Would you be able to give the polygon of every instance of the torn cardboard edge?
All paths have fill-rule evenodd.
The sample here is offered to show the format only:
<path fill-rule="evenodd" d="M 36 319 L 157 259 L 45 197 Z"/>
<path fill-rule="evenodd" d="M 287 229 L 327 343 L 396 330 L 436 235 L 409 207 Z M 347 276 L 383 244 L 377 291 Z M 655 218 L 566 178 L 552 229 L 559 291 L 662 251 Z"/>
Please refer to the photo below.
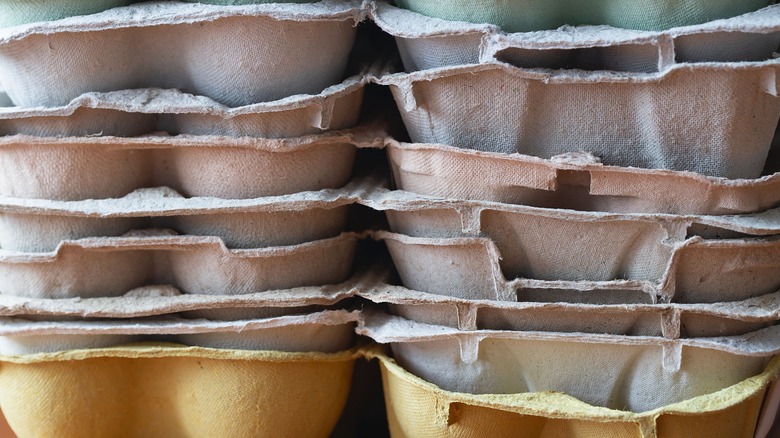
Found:
<path fill-rule="evenodd" d="M 118 296 L 140 287 L 156 284 L 169 284 L 186 293 L 203 294 L 243 294 L 266 290 L 339 283 L 349 278 L 355 249 L 361 235 L 356 233 L 343 233 L 338 236 L 296 245 L 249 249 L 227 249 L 222 239 L 213 237 L 180 236 L 165 230 L 145 230 L 120 237 L 108 238 L 89 238 L 62 242 L 55 251 L 47 253 L 22 253 L 0 250 L 0 270 L 4 279 L 3 293 L 19 296 L 55 298 Z"/>
<path fill-rule="evenodd" d="M 0 137 L 0 165 L 6 169 L 0 181 L 0 193 L 13 197 L 69 200 L 110 198 L 123 195 L 144 187 L 170 186 L 190 196 L 208 196 L 226 198 L 254 198 L 343 186 L 351 177 L 356 148 L 382 147 L 375 127 L 365 127 L 287 139 L 234 138 L 221 136 L 159 135 L 127 138 L 121 137 L 68 137 L 64 138 L 17 136 Z M 45 181 L 38 177 L 41 168 L 52 168 Z M 215 175 L 220 175 L 218 185 L 214 182 Z"/>
<path fill-rule="evenodd" d="M 566 46 L 593 43 L 604 45 L 627 42 L 650 42 L 667 35 L 672 36 L 684 35 L 692 33 L 706 33 L 741 30 L 746 32 L 765 33 L 780 30 L 780 25 L 777 20 L 780 16 L 780 10 L 774 5 L 733 17 L 715 20 L 700 24 L 677 27 L 661 31 L 647 31 L 627 29 L 609 26 L 564 26 L 555 30 L 549 30 L 509 33 L 501 31 L 500 26 L 448 20 L 432 17 L 394 6 L 385 1 L 379 0 L 370 3 L 370 17 L 386 32 L 394 36 L 406 38 L 439 37 L 469 33 L 492 34 L 501 34 L 509 36 L 524 37 L 530 42 L 546 48 L 557 48 L 559 44 Z"/>
<path fill-rule="evenodd" d="M 485 300 L 471 300 L 416 291 L 399 286 L 380 284 L 370 288 L 358 290 L 357 295 L 377 304 L 390 304 L 391 312 L 407 319 L 429 324 L 448 326 L 464 331 L 489 330 L 538 331 L 596 333 L 621 335 L 665 337 L 671 339 L 683 337 L 708 337 L 748 333 L 773 324 L 780 319 L 780 291 L 773 293 L 736 302 L 722 303 L 611 304 L 548 302 L 508 302 Z"/>
<path fill-rule="evenodd" d="M 236 295 L 208 295 L 186 294 L 171 286 L 165 285 L 147 286 L 130 291 L 119 297 L 109 297 L 60 299 L 32 298 L 0 295 L 0 316 L 13 316 L 22 315 L 39 317 L 58 316 L 69 316 L 87 318 L 134 318 L 207 309 L 264 308 L 282 308 L 287 307 L 302 308 L 314 305 L 319 306 L 331 306 L 357 295 L 362 291 L 385 284 L 388 280 L 391 270 L 389 266 L 359 272 L 343 283 L 331 285 L 302 287 Z"/>
<path fill-rule="evenodd" d="M 481 200 L 517 204 L 551 204 L 563 208 L 576 208 L 575 203 L 564 199 L 558 201 L 552 198 L 557 191 L 584 190 L 584 196 L 598 197 L 584 201 L 583 209 L 610 212 L 653 212 L 679 214 L 733 214 L 763 211 L 780 206 L 780 172 L 755 179 L 729 179 L 702 175 L 692 172 L 611 166 L 599 163 L 598 157 L 585 153 L 575 153 L 546 159 L 520 154 L 507 154 L 464 149 L 438 144 L 403 143 L 387 137 L 385 144 L 392 169 L 399 189 L 434 197 Z M 479 173 L 481 177 L 465 186 L 458 176 L 468 172 Z"/>
<path fill-rule="evenodd" d="M 149 340 L 167 340 L 188 345 L 216 348 L 262 350 L 335 352 L 347 349 L 354 345 L 353 327 L 359 317 L 357 313 L 344 310 L 326 310 L 318 312 L 300 315 L 289 315 L 250 320 L 226 321 L 164 317 L 139 320 L 47 321 L 29 321 L 17 318 L 0 318 L 0 354 L 11 355 L 61 351 L 86 348 L 97 348 Z"/>
<path fill-rule="evenodd" d="M 325 310 L 319 312 L 301 315 L 291 315 L 254 320 L 220 321 L 201 319 L 188 319 L 169 316 L 152 319 L 134 320 L 51 321 L 30 321 L 19 318 L 3 317 L 0 326 L 0 336 L 57 335 L 91 335 L 113 334 L 152 335 L 227 332 L 238 334 L 245 331 L 313 324 L 322 325 L 338 325 L 357 322 L 360 314 L 356 311 L 338 310 Z"/>
<path fill-rule="evenodd" d="M 614 53 L 600 53 L 608 58 L 601 70 L 652 71 L 664 70 L 677 63 L 717 61 L 744 61 L 770 58 L 780 39 L 776 34 L 780 30 L 780 7 L 773 5 L 734 17 L 660 31 L 646 31 L 625 29 L 607 26 L 563 26 L 554 30 L 508 33 L 502 31 L 499 26 L 445 20 L 427 16 L 378 1 L 371 5 L 370 16 L 384 31 L 396 37 L 407 71 L 422 70 L 450 65 L 492 62 L 496 60 L 517 58 L 522 65 L 527 59 L 537 62 L 547 56 L 547 63 L 557 63 L 555 51 L 580 49 L 609 48 Z M 723 43 L 713 48 L 713 39 Z"/>
<path fill-rule="evenodd" d="M 134 27 L 148 27 L 166 25 L 201 23 L 228 17 L 253 16 L 269 17 L 276 20 L 295 21 L 328 20 L 353 20 L 356 24 L 365 18 L 364 6 L 357 0 L 323 0 L 318 2 L 302 4 L 292 3 L 273 3 L 233 6 L 225 6 L 197 3 L 187 3 L 166 1 L 141 3 L 113 9 L 93 14 L 70 17 L 54 21 L 24 24 L 0 29 L 0 44 L 20 40 L 32 35 L 41 34 L 45 35 L 63 32 L 86 32 Z"/>
<path fill-rule="evenodd" d="M 487 409 L 515 413 L 520 415 L 565 420 L 605 423 L 636 423 L 642 438 L 654 438 L 661 436 L 657 423 L 662 417 L 679 416 L 684 420 L 709 415 L 717 415 L 730 408 L 738 406 L 758 397 L 775 381 L 780 370 L 780 358 L 773 359 L 761 373 L 718 391 L 644 412 L 633 412 L 596 406 L 584 402 L 569 395 L 553 392 L 535 392 L 512 394 L 470 394 L 448 391 L 407 371 L 394 360 L 381 352 L 372 352 L 370 357 L 380 360 L 388 388 L 404 389 L 409 386 L 433 399 L 429 405 L 415 411 L 394 411 L 399 415 L 398 422 L 402 425 L 419 419 L 406 413 L 419 412 L 429 412 L 426 408 L 436 408 L 434 415 L 425 415 L 422 421 L 427 424 L 431 421 L 444 427 L 457 423 L 457 417 L 452 416 L 454 405 L 461 404 Z M 395 390 L 393 394 L 404 395 L 409 391 L 399 392 Z M 405 403 L 413 403 L 408 398 Z M 397 399 L 398 404 L 405 402 Z"/>
<path fill-rule="evenodd" d="M 685 242 L 669 245 L 661 241 L 654 247 L 664 250 L 654 256 L 652 269 L 645 269 L 641 262 L 644 251 L 635 250 L 622 257 L 608 247 L 600 253 L 600 257 L 580 258 L 584 254 L 574 253 L 564 260 L 554 255 L 560 247 L 551 244 L 537 249 L 540 253 L 524 259 L 515 252 L 503 256 L 495 241 L 485 237 L 426 238 L 409 236 L 385 231 L 372 232 L 372 237 L 386 243 L 404 285 L 410 288 L 436 294 L 448 294 L 467 299 L 487 299 L 501 301 L 517 301 L 521 293 L 529 293 L 544 301 L 572 301 L 572 291 L 607 293 L 608 299 L 623 303 L 634 302 L 644 295 L 645 301 L 708 302 L 737 301 L 777 291 L 780 266 L 778 258 L 779 238 L 705 241 L 698 236 Z M 569 271 L 584 265 L 587 260 L 587 265 L 574 273 Z M 738 254 L 751 254 L 750 259 Z M 723 267 L 715 272 L 713 266 Z M 634 248 L 629 241 L 627 249 Z"/>
<path fill-rule="evenodd" d="M 486 339 L 505 339 L 532 340 L 556 342 L 561 341 L 619 345 L 647 345 L 664 347 L 664 353 L 676 353 L 678 361 L 682 347 L 691 347 L 721 351 L 742 356 L 772 356 L 780 353 L 780 326 L 773 326 L 742 335 L 701 338 L 688 338 L 668 339 L 660 337 L 640 336 L 629 336 L 602 334 L 489 330 L 463 331 L 456 328 L 427 324 L 375 311 L 363 311 L 356 332 L 383 344 L 420 342 L 444 339 L 457 339 L 462 346 L 461 358 L 466 363 L 473 363 L 477 357 L 479 342 Z"/>

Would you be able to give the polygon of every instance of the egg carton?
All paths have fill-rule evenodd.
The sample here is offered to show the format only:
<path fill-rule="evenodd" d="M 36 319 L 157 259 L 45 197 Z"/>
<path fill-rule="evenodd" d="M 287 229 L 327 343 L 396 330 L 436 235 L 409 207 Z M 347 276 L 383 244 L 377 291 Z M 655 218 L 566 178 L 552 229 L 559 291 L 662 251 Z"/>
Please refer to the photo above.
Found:
<path fill-rule="evenodd" d="M 571 153 L 544 159 L 518 154 L 506 154 L 468 150 L 444 145 L 403 143 L 387 138 L 386 147 L 395 183 L 399 189 L 432 197 L 480 200 L 540 207 L 623 213 L 654 213 L 711 215 L 753 213 L 780 207 L 780 172 L 753 179 L 728 179 L 704 176 L 696 173 L 611 166 L 600 163 L 598 158 L 586 153 Z M 468 178 L 472 174 L 480 178 Z"/>
<path fill-rule="evenodd" d="M 493 437 L 508 438 L 516 436 L 519 429 L 541 437 L 572 436 L 629 436 L 639 438 L 684 438 L 692 436 L 703 436 L 723 438 L 767 438 L 776 416 L 778 392 L 777 375 L 780 370 L 780 360 L 774 359 L 762 373 L 719 391 L 644 412 L 632 412 L 595 406 L 558 392 L 532 392 L 512 394 L 470 394 L 447 391 L 408 372 L 383 353 L 374 353 L 373 357 L 379 360 L 384 383 L 385 402 L 391 435 L 479 438 L 488 433 Z"/>
<path fill-rule="evenodd" d="M 509 3 L 498 0 L 481 0 L 477 1 L 459 0 L 394 0 L 398 6 L 428 16 L 475 23 L 491 23 L 512 32 L 524 32 L 558 28 L 565 25 L 609 25 L 621 28 L 651 30 L 662 30 L 677 26 L 691 25 L 736 16 L 775 3 L 771 0 L 752 0 L 738 1 L 718 0 L 714 1 L 698 0 L 688 0 L 671 3 L 660 0 L 651 0 L 640 3 L 626 3 L 614 0 L 602 0 L 580 1 L 558 0 L 548 4 L 532 0 Z"/>
<path fill-rule="evenodd" d="M 376 194 L 365 204 L 386 211 L 392 232 L 378 231 L 372 236 L 386 243 L 404 285 L 415 290 L 463 298 L 508 301 L 526 300 L 519 294 L 529 291 L 533 301 L 558 301 L 576 291 L 605 291 L 619 302 L 660 299 L 682 303 L 736 301 L 780 290 L 780 243 L 778 239 L 779 209 L 756 214 L 728 216 L 693 216 L 650 214 L 615 214 L 544 209 L 485 202 L 441 200 L 397 191 Z"/>
<path fill-rule="evenodd" d="M 439 143 L 461 148 L 508 154 L 518 153 L 543 158 L 580 151 L 592 154 L 608 165 L 696 172 L 705 175 L 735 179 L 760 177 L 765 164 L 780 114 L 780 101 L 777 96 L 777 74 L 780 58 L 760 62 L 681 64 L 671 66 L 659 73 L 586 72 L 579 70 L 550 70 L 524 69 L 501 63 L 460 66 L 383 76 L 379 82 L 390 87 L 412 141 L 416 143 Z"/>
<path fill-rule="evenodd" d="M 352 351 L 329 354 L 321 353 L 291 353 L 259 351 L 218 350 L 156 344 L 141 346 L 87 350 L 19 357 L 4 357 L 0 385 L 9 389 L 2 398 L 3 412 L 19 436 L 38 435 L 69 437 L 83 437 L 86 423 L 96 435 L 110 436 L 122 433 L 139 436 L 211 436 L 223 434 L 236 437 L 266 436 L 280 434 L 286 436 L 328 436 L 336 424 L 347 401 L 356 354 Z M 259 408 L 265 415 L 256 415 Z M 299 420 L 306 412 L 306 421 Z"/>
<path fill-rule="evenodd" d="M 131 346 L 3 357 L 0 384 L 5 389 L 0 396 L 4 414 L 19 436 L 56 436 L 66 438 L 82 437 L 86 431 L 99 436 L 227 436 L 245 438 L 260 436 L 328 436 L 336 425 L 348 399 L 357 352 L 351 350 L 337 353 L 297 353 L 211 349 L 155 343 Z M 298 342 L 307 342 L 302 336 Z"/>
<path fill-rule="evenodd" d="M 472 394 L 512 394 L 528 392 L 562 392 L 592 405 L 636 412 L 643 412 L 718 391 L 761 373 L 773 355 L 780 352 L 780 327 L 775 326 L 738 336 L 670 340 L 665 338 L 569 333 L 501 331 L 493 330 L 467 331 L 410 321 L 396 316 L 372 314 L 361 319 L 357 332 L 384 344 L 390 344 L 396 361 L 409 372 L 448 391 Z"/>
<path fill-rule="evenodd" d="M 607 302 L 570 303 L 562 302 L 547 303 L 537 302 L 501 302 L 486 300 L 470 300 L 426 293 L 386 284 L 379 284 L 367 289 L 359 290 L 358 295 L 374 303 L 387 304 L 391 313 L 412 321 L 455 328 L 464 331 L 487 330 L 585 333 L 661 337 L 671 339 L 741 335 L 774 325 L 780 318 L 780 291 L 737 302 L 705 304 L 614 304 Z"/>
<path fill-rule="evenodd" d="M 175 88 L 194 94 L 206 96 L 222 104 L 233 107 L 280 99 L 292 95 L 317 93 L 343 79 L 348 57 L 355 38 L 356 24 L 363 20 L 365 13 L 359 1 L 327 0 L 310 4 L 264 4 L 233 7 L 173 2 L 141 3 L 89 15 L 66 18 L 58 21 L 26 24 L 0 29 L 0 81 L 13 102 L 20 106 L 60 106 L 87 92 L 102 92 L 144 87 Z"/>
<path fill-rule="evenodd" d="M 0 355 L 22 355 L 82 349 L 101 348 L 143 341 L 164 341 L 209 348 L 286 351 L 291 352 L 310 352 L 314 351 L 331 353 L 349 349 L 353 344 L 354 326 L 359 314 L 343 310 L 334 310 L 301 315 L 294 315 L 252 320 L 226 321 L 212 321 L 203 319 L 165 318 L 137 320 L 51 321 L 31 321 L 19 318 L 0 318 Z"/>
<path fill-rule="evenodd" d="M 42 21 L 52 21 L 74 16 L 98 13 L 112 8 L 125 6 L 139 1 L 129 0 L 56 0 L 43 4 L 39 2 L 23 0 L 8 0 L 0 4 L 0 27 L 4 27 Z M 227 5 L 275 3 L 275 0 L 184 0 L 193 3 L 200 3 L 222 5 Z M 287 3 L 312 3 L 318 0 L 294 0 Z"/>
<path fill-rule="evenodd" d="M 656 30 L 630 30 L 608 21 L 586 23 L 573 21 L 563 22 L 547 29 L 520 29 L 512 26 L 502 27 L 490 24 L 475 24 L 432 17 L 377 1 L 372 6 L 372 18 L 386 32 L 395 37 L 406 71 L 414 71 L 449 66 L 487 62 L 496 59 L 529 68 L 572 68 L 588 70 L 610 70 L 626 72 L 658 72 L 678 63 L 759 61 L 771 58 L 780 43 L 780 7 L 770 0 L 759 0 L 739 3 L 723 1 L 721 6 L 733 5 L 732 14 L 701 16 L 700 25 L 675 20 L 692 19 L 694 14 L 662 14 L 664 8 L 684 8 L 688 5 L 666 3 L 656 9 L 668 22 Z M 515 5 L 508 7 L 528 19 L 540 19 L 526 8 Z M 709 4 L 696 12 L 712 13 L 719 8 Z M 490 6 L 483 6 L 472 18 L 490 10 Z M 595 24 L 600 26 L 569 26 L 572 24 Z M 505 13 L 497 17 L 501 21 L 510 15 Z M 418 1 L 397 3 L 402 7 Z M 596 8 L 588 8 L 597 13 L 607 11 Z M 496 9 L 496 0 L 487 0 L 492 6 Z M 451 13 L 459 9 L 449 8 Z M 570 5 L 569 10 L 577 9 Z"/>
<path fill-rule="evenodd" d="M 64 299 L 36 298 L 0 295 L 0 316 L 45 321 L 106 318 L 125 319 L 137 319 L 152 316 L 181 314 L 185 316 L 218 320 L 245 320 L 299 314 L 344 307 L 348 299 L 379 284 L 387 284 L 390 270 L 385 268 L 361 269 L 343 283 L 321 286 L 307 286 L 235 295 L 218 295 L 186 294 L 172 285 L 158 285 L 144 286 L 115 297 L 76 298 Z"/>
<path fill-rule="evenodd" d="M 295 245 L 252 249 L 228 249 L 220 238 L 212 237 L 180 236 L 165 230 L 145 230 L 117 237 L 88 238 L 61 242 L 55 251 L 46 253 L 28 253 L 0 250 L 0 277 L 4 280 L 0 288 L 1 294 L 38 298 L 58 298 L 119 296 L 139 287 L 161 284 L 172 285 L 184 293 L 199 294 L 243 294 L 278 289 L 341 283 L 350 276 L 354 251 L 359 234 L 344 233 L 336 237 Z"/>
<path fill-rule="evenodd" d="M 362 194 L 382 186 L 375 177 L 359 177 L 341 188 L 249 199 L 222 199 L 206 197 L 186 198 L 174 190 L 164 187 L 135 190 L 125 197 L 94 200 L 70 201 L 0 197 L 0 248 L 11 251 L 28 252 L 54 251 L 62 240 L 92 237 L 115 237 L 134 230 L 153 228 L 170 228 L 187 235 L 220 237 L 227 247 L 241 249 L 291 245 L 336 236 L 346 228 L 352 205 L 358 202 Z"/>
<path fill-rule="evenodd" d="M 143 187 L 169 186 L 186 196 L 202 196 L 226 198 L 252 198 L 339 187 L 347 183 L 351 175 L 356 147 L 371 147 L 371 136 L 369 132 L 359 129 L 284 139 L 233 138 L 216 136 L 156 135 L 129 138 L 113 137 L 34 137 L 21 135 L 0 137 L 0 196 L 65 200 L 120 197 Z"/>
<path fill-rule="evenodd" d="M 51 107 L 17 107 L 3 94 L 0 98 L 0 135 L 14 135 L 19 134 L 48 137 L 81 136 L 110 136 L 129 137 L 162 131 L 174 134 L 207 135 L 241 137 L 283 138 L 301 136 L 352 127 L 357 123 L 367 76 L 352 76 L 337 84 L 326 88 L 318 94 L 300 94 L 272 101 L 230 108 L 204 96 L 197 96 L 174 89 L 145 88 L 98 93 L 92 92 L 84 93 L 64 105 Z"/>

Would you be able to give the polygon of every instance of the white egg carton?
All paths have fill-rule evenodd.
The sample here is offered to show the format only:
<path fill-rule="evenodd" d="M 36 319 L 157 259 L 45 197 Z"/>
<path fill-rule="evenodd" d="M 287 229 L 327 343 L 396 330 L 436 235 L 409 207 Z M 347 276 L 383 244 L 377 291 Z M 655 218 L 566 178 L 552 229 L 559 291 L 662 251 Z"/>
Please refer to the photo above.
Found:
<path fill-rule="evenodd" d="M 679 63 L 761 61 L 771 57 L 780 43 L 780 6 L 775 5 L 734 17 L 660 31 L 630 30 L 607 26 L 565 26 L 551 30 L 508 33 L 495 25 L 443 20 L 395 7 L 382 0 L 372 4 L 371 18 L 386 32 L 395 37 L 406 71 L 415 71 L 449 66 L 487 62 L 496 59 L 529 68 L 577 68 L 587 70 L 610 70 L 628 72 L 657 72 Z"/>
<path fill-rule="evenodd" d="M 385 143 L 396 186 L 402 190 L 440 198 L 480 200 L 540 207 L 623 213 L 656 213 L 709 215 L 751 213 L 780 207 L 780 172 L 754 179 L 729 179 L 705 176 L 696 173 L 611 166 L 600 163 L 598 157 L 585 153 L 572 153 L 545 159 L 519 154 L 506 154 L 463 149 L 445 145 L 404 143 L 387 138 Z"/>
<path fill-rule="evenodd" d="M 365 11 L 359 1 L 325 0 L 310 4 L 261 4 L 235 7 L 173 2 L 141 3 L 89 15 L 72 17 L 50 22 L 32 23 L 0 29 L 0 81 L 13 102 L 20 106 L 60 106 L 87 92 L 102 92 L 144 87 L 177 88 L 190 93 L 206 96 L 232 108 L 299 94 L 315 94 L 342 80 L 356 33 L 356 24 L 364 19 Z"/>
<path fill-rule="evenodd" d="M 655 337 L 570 333 L 501 331 L 497 330 L 461 331 L 455 328 L 425 324 L 393 316 L 371 313 L 362 316 L 357 332 L 370 337 L 380 343 L 391 345 L 396 361 L 408 371 L 448 391 L 481 394 L 505 394 L 549 391 L 562 392 L 593 405 L 636 412 L 642 412 L 720 390 L 761 372 L 771 356 L 780 352 L 780 327 L 775 326 L 738 336 L 671 340 Z"/>
<path fill-rule="evenodd" d="M 53 321 L 31 321 L 19 318 L 0 318 L 0 355 L 18 355 L 90 348 L 102 348 L 136 342 L 161 340 L 208 348 L 255 350 L 272 350 L 294 352 L 336 352 L 350 348 L 353 343 L 355 322 L 358 318 L 358 313 L 341 310 L 336 310 L 251 320 L 225 321 L 212 321 L 201 319 L 166 318 L 131 320 Z"/>

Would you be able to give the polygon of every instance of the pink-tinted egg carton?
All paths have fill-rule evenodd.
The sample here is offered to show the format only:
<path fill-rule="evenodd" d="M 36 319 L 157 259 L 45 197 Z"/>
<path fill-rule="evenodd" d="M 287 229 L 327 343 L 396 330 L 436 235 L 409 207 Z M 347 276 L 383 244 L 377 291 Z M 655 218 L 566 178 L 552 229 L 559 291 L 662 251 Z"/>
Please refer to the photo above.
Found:
<path fill-rule="evenodd" d="M 753 179 L 729 179 L 706 176 L 690 172 L 646 169 L 603 165 L 596 156 L 585 153 L 571 153 L 545 159 L 519 154 L 506 154 L 463 149 L 444 145 L 403 143 L 387 138 L 386 147 L 395 182 L 399 189 L 424 195 L 443 198 L 481 200 L 540 207 L 625 213 L 660 213 L 710 215 L 760 212 L 780 206 L 780 172 Z"/>

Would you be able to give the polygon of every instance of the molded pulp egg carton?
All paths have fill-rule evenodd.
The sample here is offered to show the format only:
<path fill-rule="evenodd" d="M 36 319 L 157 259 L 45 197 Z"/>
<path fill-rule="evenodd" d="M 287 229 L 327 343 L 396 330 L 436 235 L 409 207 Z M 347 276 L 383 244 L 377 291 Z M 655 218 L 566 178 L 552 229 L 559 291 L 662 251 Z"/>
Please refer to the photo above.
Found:
<path fill-rule="evenodd" d="M 45 321 L 31 321 L 19 318 L 3 318 L 0 330 L 0 355 L 22 355 L 90 348 L 103 348 L 116 345 L 151 340 L 170 340 L 183 344 L 214 348 L 284 351 L 296 352 L 317 351 L 330 353 L 349 349 L 353 344 L 354 324 L 358 317 L 357 313 L 341 310 L 328 310 L 320 312 L 298 315 L 289 315 L 255 320 L 213 321 L 202 319 L 165 318 L 138 320 Z"/>
<path fill-rule="evenodd" d="M 0 394 L 3 412 L 19 436 L 53 436 L 75 438 L 87 434 L 95 436 L 119 436 L 124 435 L 153 437 L 225 435 L 246 438 L 261 436 L 299 436 L 328 437 L 343 411 L 350 390 L 353 367 L 358 354 L 352 350 L 336 353 L 301 353 L 212 349 L 164 344 L 147 344 L 111 348 L 78 350 L 1 358 L 0 386 L 7 389 Z M 290 326 L 291 331 L 282 333 L 285 338 L 307 343 L 308 329 L 301 333 Z"/>
<path fill-rule="evenodd" d="M 671 339 L 720 336 L 744 334 L 773 325 L 780 319 L 780 291 L 737 302 L 702 304 L 698 303 L 688 304 L 615 304 L 595 299 L 586 303 L 546 302 L 514 302 L 483 300 L 472 300 L 413 291 L 400 286 L 382 284 L 358 291 L 360 296 L 376 303 L 388 303 L 391 313 L 417 322 L 452 327 L 467 331 L 490 330 L 567 332 L 662 337 Z"/>
<path fill-rule="evenodd" d="M 345 131 L 285 139 L 236 138 L 217 136 L 176 136 L 156 135 L 130 138 L 114 137 L 34 137 L 19 135 L 0 138 L 0 196 L 72 200 L 123 196 L 139 188 L 154 186 L 169 186 L 187 196 L 210 196 L 226 198 L 253 198 L 343 186 L 350 179 L 356 146 L 370 146 L 369 140 L 356 138 L 355 132 Z"/>
<path fill-rule="evenodd" d="M 584 72 L 577 70 L 541 70 L 521 69 L 504 64 L 488 64 L 461 66 L 384 76 L 381 82 L 390 86 L 412 140 L 417 143 L 440 143 L 462 148 L 509 154 L 518 153 L 545 158 L 571 152 L 586 151 L 608 165 L 677 170 L 735 179 L 759 177 L 764 167 L 780 114 L 780 101 L 776 93 L 778 59 L 763 62 L 679 64 L 654 74 L 626 74 L 611 72 Z"/>
<path fill-rule="evenodd" d="M 62 106 L 85 92 L 101 92 L 144 87 L 174 88 L 210 98 L 227 106 L 242 106 L 304 93 L 318 93 L 342 79 L 355 36 L 355 25 L 363 19 L 364 11 L 359 1 L 325 1 L 309 4 L 266 4 L 232 7 L 172 2 L 142 3 L 89 15 L 66 18 L 57 21 L 26 24 L 0 29 L 0 82 L 14 103 L 20 106 Z"/>
<path fill-rule="evenodd" d="M 550 160 L 525 155 L 496 153 L 470 150 L 435 144 L 412 144 L 386 139 L 386 147 L 396 185 L 399 189 L 429 196 L 454 199 L 470 199 L 553 208 L 626 213 L 712 214 L 733 214 L 759 212 L 780 206 L 780 172 L 754 179 L 728 179 L 711 177 L 689 172 L 610 166 L 599 163 L 597 158 L 587 153 L 572 153 L 554 157 Z M 480 175 L 469 179 L 467 175 Z"/>
<path fill-rule="evenodd" d="M 632 412 L 595 406 L 558 392 L 533 392 L 514 394 L 471 394 L 447 391 L 410 373 L 384 354 L 374 352 L 371 356 L 380 359 L 391 436 L 414 436 L 476 438 L 484 436 L 487 429 L 493 437 L 516 437 L 519 430 L 537 438 L 554 438 L 564 436 L 617 436 L 629 438 L 686 438 L 699 435 L 717 438 L 766 438 L 776 414 L 777 385 L 773 384 L 780 369 L 780 359 L 775 358 L 762 373 L 716 392 L 644 412 Z"/>
<path fill-rule="evenodd" d="M 248 249 L 228 249 L 220 238 L 210 237 L 179 236 L 163 231 L 148 230 L 120 237 L 88 238 L 62 242 L 53 253 L 28 253 L 0 250 L 0 276 L 4 279 L 1 293 L 18 296 L 56 298 L 118 296 L 140 287 L 158 284 L 170 284 L 185 293 L 202 294 L 243 294 L 267 290 L 341 283 L 350 276 L 353 255 L 358 236 L 350 233 L 331 238 L 289 246 Z"/>
<path fill-rule="evenodd" d="M 780 241 L 778 237 L 778 210 L 739 216 L 693 216 L 650 214 L 616 214 L 545 209 L 485 202 L 441 200 L 398 191 L 375 196 L 366 204 L 386 212 L 393 232 L 377 231 L 373 236 L 386 242 L 404 285 L 415 290 L 463 298 L 508 301 L 524 300 L 520 293 L 529 289 L 538 296 L 550 293 L 543 301 L 556 301 L 573 291 L 610 290 L 616 295 L 624 294 L 627 303 L 644 294 L 683 303 L 733 301 L 770 293 L 780 289 Z"/>
<path fill-rule="evenodd" d="M 685 23 L 672 23 L 654 31 L 630 30 L 625 28 L 605 26 L 609 21 L 587 23 L 600 26 L 569 26 L 576 23 L 571 21 L 545 30 L 509 33 L 515 29 L 488 24 L 473 24 L 460 21 L 449 21 L 394 7 L 382 1 L 375 2 L 371 11 L 372 18 L 386 32 L 395 36 L 406 71 L 413 71 L 498 60 L 529 68 L 581 68 L 587 70 L 615 70 L 625 72 L 654 72 L 661 71 L 676 63 L 760 61 L 770 58 L 780 42 L 779 6 L 775 5 L 760 9 L 774 1 L 759 0 L 751 2 L 721 2 L 736 5 L 743 10 L 718 17 L 711 16 L 712 21 L 701 24 Z M 660 8 L 686 7 L 680 2 L 665 2 Z M 509 6 L 526 17 L 533 17 L 527 10 L 517 6 Z M 717 8 L 709 4 L 696 12 L 714 12 Z M 641 7 L 650 7 L 646 1 Z"/>
<path fill-rule="evenodd" d="M 0 197 L 0 248 L 13 251 L 30 252 L 54 251 L 62 240 L 92 237 L 115 237 L 134 230 L 152 228 L 170 228 L 187 235 L 220 237 L 229 248 L 244 249 L 297 244 L 335 236 L 345 229 L 352 204 L 359 202 L 362 196 L 380 187 L 377 179 L 368 177 L 358 178 L 341 188 L 297 193 L 288 195 L 246 199 L 221 199 L 205 197 L 187 198 L 168 188 L 139 189 L 124 197 L 95 200 L 65 201 Z"/>
<path fill-rule="evenodd" d="M 371 314 L 361 319 L 357 332 L 370 337 L 378 342 L 391 344 L 395 359 L 409 372 L 448 391 L 476 394 L 508 394 L 552 391 L 561 392 L 593 405 L 636 412 L 647 411 L 720 390 L 761 373 L 771 357 L 780 351 L 777 325 L 740 336 L 670 340 L 665 338 L 571 333 L 499 331 L 460 331 L 454 328 L 424 324 L 389 315 Z"/>
<path fill-rule="evenodd" d="M 65 320 L 79 318 L 85 319 L 106 318 L 124 319 L 177 314 L 226 320 L 267 318 L 274 316 L 308 313 L 325 308 L 332 309 L 360 292 L 369 290 L 379 284 L 387 284 L 389 273 L 387 269 L 360 270 L 344 282 L 338 284 L 309 286 L 242 294 L 226 294 L 216 295 L 186 294 L 171 285 L 155 285 L 141 287 L 115 297 L 76 298 L 64 299 L 37 298 L 0 295 L 0 315 L 17 317 L 25 319 L 52 319 Z"/>
<path fill-rule="evenodd" d="M 153 88 L 82 94 L 65 105 L 50 107 L 15 107 L 9 100 L 3 105 L 0 97 L 0 135 L 23 134 L 37 136 L 136 136 L 162 130 L 172 134 L 243 136 L 271 138 L 293 137 L 352 127 L 357 123 L 367 76 L 353 76 L 340 83 L 326 88 L 318 94 L 298 94 L 277 100 L 232 108 L 227 107 L 207 97 L 188 94 L 174 89 L 159 89 Z"/>
<path fill-rule="evenodd" d="M 722 18 L 727 18 L 758 9 L 772 3 L 772 0 L 743 0 L 739 1 L 719 0 L 690 0 L 676 1 L 672 3 L 661 0 L 647 0 L 629 3 L 619 0 L 588 0 L 584 1 L 560 0 L 545 2 L 534 0 L 523 0 L 509 3 L 499 0 L 394 0 L 398 6 L 430 16 L 479 23 L 493 23 L 499 25 L 512 32 L 531 31 L 557 28 L 564 25 L 606 24 L 621 28 L 655 30 L 665 29 L 670 27 L 695 24 Z"/>

